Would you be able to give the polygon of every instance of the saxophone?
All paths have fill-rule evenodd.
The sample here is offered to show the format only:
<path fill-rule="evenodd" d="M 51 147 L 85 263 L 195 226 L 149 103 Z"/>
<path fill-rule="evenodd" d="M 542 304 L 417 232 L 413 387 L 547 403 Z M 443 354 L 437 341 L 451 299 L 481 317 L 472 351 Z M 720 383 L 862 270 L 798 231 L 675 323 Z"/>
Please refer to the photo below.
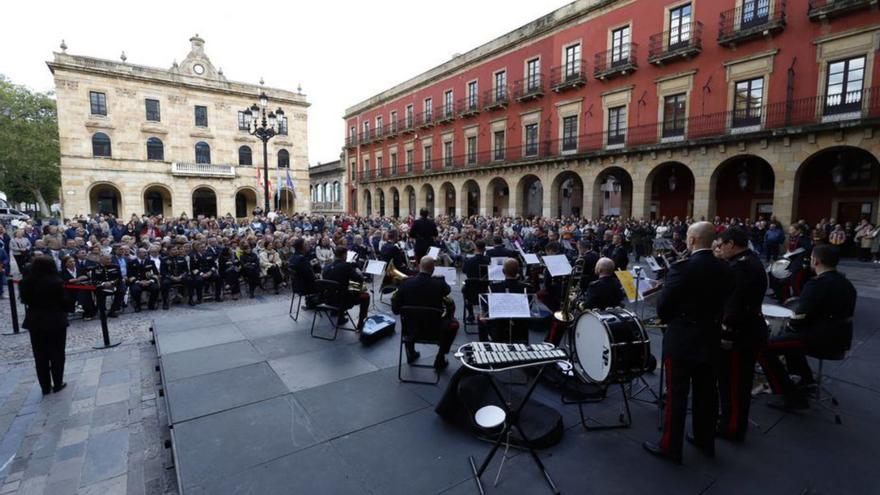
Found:
<path fill-rule="evenodd" d="M 563 291 L 562 301 L 562 306 L 560 310 L 554 313 L 554 318 L 563 323 L 569 323 L 574 320 L 575 316 L 572 311 L 573 309 L 577 310 L 576 300 L 580 297 L 580 287 L 585 261 L 584 257 L 579 257 L 573 265 L 571 273 L 566 281 Z"/>

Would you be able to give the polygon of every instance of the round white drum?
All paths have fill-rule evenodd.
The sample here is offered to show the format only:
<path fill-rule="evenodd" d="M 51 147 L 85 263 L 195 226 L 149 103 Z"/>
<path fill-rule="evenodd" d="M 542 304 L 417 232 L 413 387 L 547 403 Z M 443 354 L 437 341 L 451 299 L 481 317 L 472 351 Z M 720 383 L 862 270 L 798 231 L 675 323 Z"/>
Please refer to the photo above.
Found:
<path fill-rule="evenodd" d="M 608 378 L 611 368 L 611 357 L 610 340 L 606 326 L 600 317 L 594 313 L 589 312 L 581 315 L 577 322 L 575 330 L 575 344 L 577 355 L 577 360 L 587 377 L 596 382 L 601 382 Z"/>
<path fill-rule="evenodd" d="M 778 318 L 784 318 L 789 319 L 795 314 L 792 310 L 782 306 L 771 304 L 762 304 L 762 313 L 765 317 Z"/>

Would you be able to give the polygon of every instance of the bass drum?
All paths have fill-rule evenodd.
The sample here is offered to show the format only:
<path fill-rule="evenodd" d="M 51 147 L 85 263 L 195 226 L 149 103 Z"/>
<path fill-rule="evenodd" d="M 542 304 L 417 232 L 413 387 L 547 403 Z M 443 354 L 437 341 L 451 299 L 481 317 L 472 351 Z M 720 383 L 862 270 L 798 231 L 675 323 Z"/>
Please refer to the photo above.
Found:
<path fill-rule="evenodd" d="M 628 382 L 649 371 L 651 358 L 650 339 L 637 317 L 632 313 L 624 309 L 615 308 L 602 311 L 589 311 L 580 315 L 576 321 L 574 331 L 569 333 L 569 349 L 574 371 L 587 382 L 607 384 Z"/>

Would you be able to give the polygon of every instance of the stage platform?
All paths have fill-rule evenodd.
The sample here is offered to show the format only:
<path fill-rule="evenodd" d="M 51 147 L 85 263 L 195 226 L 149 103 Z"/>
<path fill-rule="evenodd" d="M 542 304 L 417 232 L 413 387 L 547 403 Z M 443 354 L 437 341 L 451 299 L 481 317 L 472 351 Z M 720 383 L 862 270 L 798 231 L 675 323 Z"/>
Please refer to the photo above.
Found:
<path fill-rule="evenodd" d="M 245 308 L 225 309 L 222 304 L 203 303 L 199 315 L 182 319 L 169 312 L 159 315 L 153 325 L 171 426 L 173 449 L 180 491 L 183 495 L 206 494 L 478 494 L 467 459 L 471 455 L 480 460 L 488 451 L 489 445 L 442 421 L 432 410 L 459 363 L 452 359 L 438 386 L 398 383 L 397 369 L 399 334 L 364 348 L 351 332 L 340 332 L 337 341 L 329 342 L 309 337 L 312 312 L 301 311 L 298 323 L 288 317 L 289 300 L 257 300 Z M 787 415 L 766 407 L 767 395 L 760 396 L 753 405 L 754 424 L 745 445 L 719 441 L 716 460 L 708 460 L 686 444 L 684 466 L 677 467 L 648 456 L 639 444 L 658 438 L 658 416 L 654 404 L 633 403 L 634 426 L 625 430 L 586 432 L 579 424 L 577 406 L 562 406 L 557 393 L 540 386 L 533 397 L 561 411 L 567 430 L 561 444 L 540 453 L 562 493 L 731 494 L 735 493 L 814 494 L 863 494 L 880 492 L 874 475 L 880 447 L 880 306 L 875 298 L 859 300 L 854 348 L 845 362 L 825 364 L 833 379 L 830 384 L 841 403 L 842 426 L 817 410 Z M 519 453 L 506 463 L 499 485 L 491 487 L 500 454 L 483 478 L 487 493 L 534 494 L 551 493 L 531 460 Z M 620 408 L 619 393 L 614 393 L 603 403 L 587 406 L 588 415 L 615 422 Z M 653 346 L 659 352 L 660 334 L 652 333 Z M 376 310 L 390 314 L 390 307 L 377 303 Z M 648 381 L 656 387 L 657 375 L 647 375 Z M 459 332 L 459 344 L 471 337 Z M 423 362 L 433 358 L 423 349 Z"/>

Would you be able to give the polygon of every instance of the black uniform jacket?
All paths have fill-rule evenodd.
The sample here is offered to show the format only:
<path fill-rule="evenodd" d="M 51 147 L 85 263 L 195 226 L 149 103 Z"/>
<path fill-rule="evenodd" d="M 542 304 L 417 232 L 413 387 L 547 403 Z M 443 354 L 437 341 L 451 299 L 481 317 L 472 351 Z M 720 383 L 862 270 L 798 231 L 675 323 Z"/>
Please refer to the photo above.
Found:
<path fill-rule="evenodd" d="M 436 308 L 441 310 L 445 309 L 443 301 L 444 297 L 449 294 L 451 290 L 445 279 L 437 277 L 433 277 L 421 271 L 415 276 L 406 279 L 401 285 L 392 298 L 392 310 L 395 314 L 399 314 L 401 308 L 405 306 L 415 306 Z"/>
<path fill-rule="evenodd" d="M 400 247 L 393 243 L 387 243 L 381 248 L 379 259 L 388 263 L 392 263 L 394 267 L 401 271 L 407 271 L 407 266 L 406 255 Z"/>
<path fill-rule="evenodd" d="M 482 274 L 479 265 L 488 266 L 491 261 L 489 257 L 483 254 L 475 254 L 475 255 L 465 260 L 462 266 L 462 270 L 468 279 L 480 279 Z"/>
<path fill-rule="evenodd" d="M 22 302 L 26 305 L 26 312 L 22 327 L 32 332 L 45 332 L 67 327 L 68 323 L 65 299 L 65 294 L 61 277 L 34 282 L 40 282 L 32 285 L 32 281 L 22 282 L 21 293 Z"/>
<path fill-rule="evenodd" d="M 290 270 L 293 275 L 294 291 L 299 294 L 307 294 L 314 293 L 315 274 L 308 259 L 305 255 L 298 253 L 294 253 L 291 257 L 289 263 Z"/>
<path fill-rule="evenodd" d="M 704 249 L 693 253 L 690 258 L 672 265 L 657 303 L 657 314 L 667 327 L 663 340 L 663 348 L 664 358 L 713 363 L 720 345 L 721 320 L 725 302 L 733 290 L 733 276 L 728 263 L 715 257 L 710 249 Z"/>
<path fill-rule="evenodd" d="M 768 285 L 767 275 L 762 263 L 754 251 L 747 250 L 731 259 L 729 263 L 734 279 L 734 290 L 725 304 L 722 322 L 724 326 L 722 337 L 726 340 L 732 341 L 735 349 L 758 349 L 766 345 L 768 334 L 767 324 L 763 316 L 761 307 Z"/>
<path fill-rule="evenodd" d="M 790 323 L 793 330 L 806 335 L 808 344 L 811 348 L 824 353 L 845 351 L 850 348 L 853 334 L 852 319 L 855 308 L 857 294 L 852 284 L 842 273 L 835 271 L 828 271 L 808 281 L 794 307 L 794 315 Z"/>
<path fill-rule="evenodd" d="M 585 295 L 585 306 L 590 309 L 598 309 L 603 310 L 607 308 L 623 306 L 626 295 L 624 290 L 620 282 L 617 277 L 612 275 L 602 277 L 594 281 L 589 285 Z"/>
<path fill-rule="evenodd" d="M 413 222 L 410 232 L 410 236 L 415 239 L 415 250 L 422 252 L 427 252 L 433 241 L 439 234 L 435 222 L 426 218 L 420 218 Z"/>
<path fill-rule="evenodd" d="M 511 258 L 519 260 L 519 253 L 515 251 L 508 249 L 503 246 L 495 246 L 488 250 L 486 254 L 490 259 L 496 257 Z"/>
<path fill-rule="evenodd" d="M 334 262 L 324 268 L 322 275 L 323 279 L 335 281 L 341 285 L 343 290 L 347 290 L 350 281 L 360 282 L 364 279 L 357 271 L 354 265 L 343 260 L 335 260 Z"/>
<path fill-rule="evenodd" d="M 490 292 L 495 293 L 502 293 L 506 292 L 515 293 L 529 293 L 527 294 L 535 293 L 535 288 L 516 279 L 504 279 L 506 280 L 490 283 Z"/>

